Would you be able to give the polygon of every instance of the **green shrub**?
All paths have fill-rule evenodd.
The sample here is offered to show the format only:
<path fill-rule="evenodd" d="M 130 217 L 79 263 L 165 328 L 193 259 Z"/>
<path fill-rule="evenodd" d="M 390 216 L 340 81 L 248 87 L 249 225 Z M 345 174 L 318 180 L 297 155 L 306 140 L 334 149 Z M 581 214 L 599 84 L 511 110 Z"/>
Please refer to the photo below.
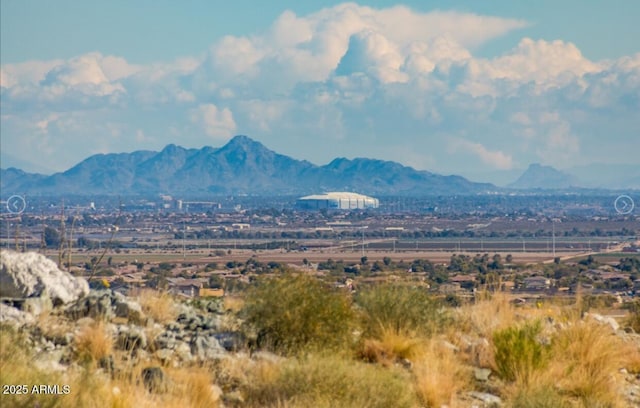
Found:
<path fill-rule="evenodd" d="M 337 349 L 349 343 L 352 328 L 353 316 L 349 298 L 346 293 L 327 286 L 315 278 L 304 275 L 285 275 L 281 277 L 267 278 L 260 281 L 248 291 L 242 313 L 250 330 L 255 330 L 257 346 L 266 348 L 285 354 L 294 354 L 301 351 L 316 349 Z"/>
<path fill-rule="evenodd" d="M 540 343 L 537 338 L 541 331 L 541 325 L 539 321 L 525 323 L 520 327 L 511 327 L 494 332 L 493 341 L 497 372 L 500 377 L 506 380 L 513 381 L 518 380 L 527 383 L 532 373 L 546 366 L 549 358 L 549 347 Z"/>
<path fill-rule="evenodd" d="M 355 301 L 362 313 L 363 336 L 380 338 L 383 333 L 390 330 L 397 334 L 405 334 L 409 333 L 427 335 L 437 332 L 448 320 L 447 315 L 433 298 L 427 293 L 425 288 L 405 286 L 394 284 L 380 284 L 362 290 L 357 295 Z"/>
<path fill-rule="evenodd" d="M 411 382 L 401 372 L 334 356 L 323 356 L 313 355 L 306 358 L 289 360 L 269 370 L 254 370 L 252 378 L 247 382 L 245 393 L 248 407 L 340 407 L 345 408 L 354 407 L 380 408 L 395 407 L 413 407 L 417 405 L 416 396 L 411 386 Z"/>
<path fill-rule="evenodd" d="M 557 390 L 550 386 L 539 386 L 541 387 L 527 388 L 523 388 L 519 390 L 515 397 L 511 406 L 519 408 L 567 408 L 570 406 L 568 402 Z"/>

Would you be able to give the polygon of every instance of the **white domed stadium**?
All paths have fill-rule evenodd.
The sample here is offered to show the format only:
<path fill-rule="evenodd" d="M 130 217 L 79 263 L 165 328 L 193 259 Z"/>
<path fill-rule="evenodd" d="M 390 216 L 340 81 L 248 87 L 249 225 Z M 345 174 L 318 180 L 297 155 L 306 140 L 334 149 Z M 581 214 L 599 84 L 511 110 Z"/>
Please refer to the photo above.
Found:
<path fill-rule="evenodd" d="M 323 209 L 334 210 L 345 210 L 362 209 L 379 208 L 379 200 L 375 198 L 360 194 L 348 192 L 329 192 L 324 194 L 310 195 L 298 199 L 296 203 L 297 208 L 305 210 L 319 210 Z"/>

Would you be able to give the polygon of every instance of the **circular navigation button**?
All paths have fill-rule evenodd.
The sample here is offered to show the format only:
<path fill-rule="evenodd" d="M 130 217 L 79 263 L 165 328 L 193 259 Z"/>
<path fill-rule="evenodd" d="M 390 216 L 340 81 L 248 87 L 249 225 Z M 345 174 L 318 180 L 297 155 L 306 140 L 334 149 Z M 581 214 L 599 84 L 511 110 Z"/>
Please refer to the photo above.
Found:
<path fill-rule="evenodd" d="M 630 214 L 633 210 L 635 205 L 633 200 L 630 196 L 626 195 L 619 195 L 614 202 L 614 206 L 617 213 L 622 214 Z"/>
<path fill-rule="evenodd" d="M 25 199 L 21 196 L 17 195 L 13 195 L 7 200 L 6 207 L 9 212 L 13 214 L 20 214 L 26 209 L 26 205 Z"/>

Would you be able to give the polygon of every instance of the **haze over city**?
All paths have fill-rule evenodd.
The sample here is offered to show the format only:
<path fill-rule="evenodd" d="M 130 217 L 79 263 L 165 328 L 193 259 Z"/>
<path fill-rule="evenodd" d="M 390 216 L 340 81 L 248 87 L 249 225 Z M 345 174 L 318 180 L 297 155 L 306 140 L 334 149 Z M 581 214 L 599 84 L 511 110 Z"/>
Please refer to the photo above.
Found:
<path fill-rule="evenodd" d="M 598 163 L 640 165 L 640 50 L 637 42 L 640 32 L 635 20 L 640 13 L 637 2 L 536 2 L 534 6 L 507 2 L 416 2 L 371 1 L 359 3 L 275 1 L 257 5 L 252 2 L 191 2 L 189 9 L 178 3 L 136 2 L 61 2 L 18 1 L 1 3 L 1 166 L 48 174 L 65 170 L 92 154 L 160 149 L 171 143 L 190 148 L 223 145 L 236 134 L 246 134 L 281 153 L 322 165 L 337 157 L 366 157 L 397 161 L 415 168 L 502 184 L 513 181 L 531 162 L 567 169 Z"/>

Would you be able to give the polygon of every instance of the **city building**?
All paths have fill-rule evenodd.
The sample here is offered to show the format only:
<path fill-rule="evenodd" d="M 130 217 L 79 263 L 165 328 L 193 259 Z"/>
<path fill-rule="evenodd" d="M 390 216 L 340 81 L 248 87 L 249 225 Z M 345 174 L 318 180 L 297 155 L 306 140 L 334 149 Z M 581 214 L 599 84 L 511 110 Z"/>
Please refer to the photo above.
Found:
<path fill-rule="evenodd" d="M 332 210 L 347 210 L 360 209 L 379 208 L 379 200 L 375 198 L 360 194 L 348 192 L 329 192 L 324 194 L 311 195 L 303 197 L 297 200 L 296 207 L 305 210 L 319 210 L 323 209 Z"/>

